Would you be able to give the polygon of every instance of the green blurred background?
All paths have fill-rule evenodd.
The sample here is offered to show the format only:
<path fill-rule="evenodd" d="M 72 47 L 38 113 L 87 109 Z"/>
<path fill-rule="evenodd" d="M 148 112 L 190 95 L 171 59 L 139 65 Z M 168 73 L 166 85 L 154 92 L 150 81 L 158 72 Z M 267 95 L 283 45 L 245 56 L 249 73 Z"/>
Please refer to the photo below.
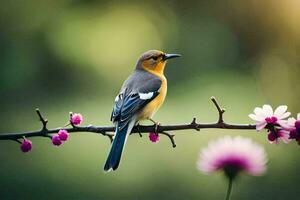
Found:
<path fill-rule="evenodd" d="M 151 1 L 43 0 L 12 0 L 0 2 L 0 122 L 0 132 L 13 132 L 40 129 L 40 124 L 34 111 L 37 106 L 49 120 L 49 127 L 63 126 L 68 119 L 68 111 L 79 112 L 84 115 L 84 124 L 111 125 L 109 120 L 114 98 L 124 80 L 133 69 L 137 59 L 142 52 L 151 49 L 160 49 L 170 53 L 181 53 L 184 57 L 170 61 L 166 69 L 169 86 L 167 99 L 164 105 L 154 118 L 164 124 L 190 122 L 193 117 L 197 117 L 200 122 L 211 122 L 217 119 L 217 113 L 209 99 L 213 94 L 227 110 L 225 117 L 228 122 L 245 123 L 251 122 L 247 115 L 253 111 L 254 107 L 268 103 L 274 106 L 286 104 L 295 115 L 300 109 L 299 105 L 300 2 L 296 0 L 278 1 L 269 0 L 261 1 L 250 0 L 244 1 L 235 0 L 215 1 Z M 16 142 L 0 140 L 0 199 L 125 199 L 223 199 L 227 185 L 222 174 L 203 175 L 196 168 L 196 163 L 200 149 L 206 146 L 209 141 L 225 135 L 241 135 L 250 137 L 266 147 L 269 158 L 268 171 L 264 177 L 241 176 L 235 184 L 232 199 L 297 199 L 300 179 L 299 170 L 299 147 L 293 142 L 288 145 L 270 145 L 266 139 L 266 133 L 257 133 L 253 131 L 203 130 L 201 132 L 189 131 L 176 132 L 177 148 L 173 149 L 167 138 L 162 136 L 159 143 L 151 144 L 146 135 L 141 139 L 136 134 L 129 138 L 120 169 L 114 173 L 103 174 L 102 168 L 110 146 L 108 139 L 97 134 L 85 133 L 72 133 L 70 141 L 58 148 L 54 147 L 48 138 L 33 138 L 33 152 L 26 154 L 21 153 Z"/>

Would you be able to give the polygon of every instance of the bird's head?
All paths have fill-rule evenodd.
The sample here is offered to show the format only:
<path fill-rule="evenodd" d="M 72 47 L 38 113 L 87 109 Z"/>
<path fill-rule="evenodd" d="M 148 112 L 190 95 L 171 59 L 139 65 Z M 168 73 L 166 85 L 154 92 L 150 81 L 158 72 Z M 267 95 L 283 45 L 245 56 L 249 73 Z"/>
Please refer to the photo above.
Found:
<path fill-rule="evenodd" d="M 158 50 L 149 50 L 141 55 L 139 59 L 137 64 L 137 68 L 142 68 L 148 71 L 159 73 L 163 73 L 165 65 L 168 59 L 179 57 L 182 55 L 178 54 L 168 54 Z"/>

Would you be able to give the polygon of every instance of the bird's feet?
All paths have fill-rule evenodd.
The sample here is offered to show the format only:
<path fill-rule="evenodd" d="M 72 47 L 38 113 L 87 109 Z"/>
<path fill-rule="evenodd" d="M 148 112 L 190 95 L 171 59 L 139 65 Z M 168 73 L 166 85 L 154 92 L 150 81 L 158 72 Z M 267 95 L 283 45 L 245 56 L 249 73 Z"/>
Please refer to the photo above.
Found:
<path fill-rule="evenodd" d="M 158 127 L 160 126 L 160 122 L 157 122 L 150 118 L 149 119 L 150 121 L 154 123 L 155 127 L 155 131 L 154 131 L 157 135 L 158 133 Z"/>
<path fill-rule="evenodd" d="M 142 134 L 140 130 L 140 124 L 138 123 L 137 122 L 136 126 L 140 137 L 142 137 Z"/>

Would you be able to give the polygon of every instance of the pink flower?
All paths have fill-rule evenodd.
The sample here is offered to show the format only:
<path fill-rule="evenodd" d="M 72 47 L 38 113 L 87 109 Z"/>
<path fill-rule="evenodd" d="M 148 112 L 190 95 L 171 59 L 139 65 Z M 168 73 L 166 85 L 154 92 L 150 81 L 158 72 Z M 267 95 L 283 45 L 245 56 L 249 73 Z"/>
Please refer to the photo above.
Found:
<path fill-rule="evenodd" d="M 69 134 L 67 130 L 61 129 L 60 131 L 59 129 L 58 135 L 60 140 L 63 141 L 67 141 L 69 137 Z"/>
<path fill-rule="evenodd" d="M 266 169 L 267 156 L 263 147 L 259 145 L 254 143 L 251 139 L 239 137 L 233 137 L 226 136 L 210 143 L 207 148 L 202 150 L 197 164 L 198 169 L 205 173 L 210 173 L 215 172 L 219 170 L 223 170 L 226 176 L 230 178 L 234 178 L 241 170 L 251 175 L 256 176 L 262 175 Z"/>
<path fill-rule="evenodd" d="M 72 114 L 70 122 L 75 125 L 80 125 L 83 120 L 83 119 L 82 115 L 78 113 L 73 113 L 75 114 Z"/>
<path fill-rule="evenodd" d="M 297 119 L 293 118 L 289 118 L 287 123 L 289 127 L 285 129 L 288 131 L 289 131 L 289 138 L 291 139 L 295 139 L 298 143 L 300 146 L 300 113 L 297 114 Z"/>
<path fill-rule="evenodd" d="M 52 142 L 55 146 L 59 146 L 63 143 L 62 142 L 60 139 L 58 134 L 56 134 L 52 136 Z"/>
<path fill-rule="evenodd" d="M 32 147 L 32 142 L 29 140 L 25 138 L 22 143 L 20 147 L 21 151 L 25 153 L 31 151 Z"/>
<path fill-rule="evenodd" d="M 159 134 L 153 133 L 155 132 L 150 132 L 149 134 L 149 138 L 151 142 L 155 143 L 159 141 Z"/>
<path fill-rule="evenodd" d="M 287 131 L 283 129 L 274 129 L 273 131 L 269 131 L 268 134 L 268 139 L 270 143 L 274 143 L 274 141 L 277 145 L 279 143 L 279 139 L 285 143 L 289 143 L 291 141 L 290 138 L 289 131 Z"/>
<path fill-rule="evenodd" d="M 256 121 L 256 128 L 257 130 L 261 130 L 266 127 L 269 129 L 275 126 L 276 125 L 278 125 L 284 128 L 284 127 L 288 126 L 286 124 L 286 120 L 283 119 L 287 118 L 291 113 L 290 112 L 286 112 L 288 107 L 286 105 L 282 105 L 276 108 L 274 113 L 272 107 L 269 105 L 264 105 L 262 108 L 258 107 L 257 106 L 254 110 L 254 114 L 250 114 L 249 117 L 255 121 Z"/>

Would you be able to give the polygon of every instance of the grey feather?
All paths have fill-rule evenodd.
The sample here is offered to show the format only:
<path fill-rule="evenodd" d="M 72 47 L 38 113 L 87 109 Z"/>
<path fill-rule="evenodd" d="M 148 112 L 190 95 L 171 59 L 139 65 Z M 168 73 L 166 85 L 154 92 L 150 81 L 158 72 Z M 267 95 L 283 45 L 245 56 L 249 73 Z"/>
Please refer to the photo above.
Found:
<path fill-rule="evenodd" d="M 133 93 L 139 93 L 137 92 L 143 93 L 154 92 L 159 90 L 161 86 L 162 82 L 160 78 L 157 76 L 151 73 L 150 73 L 143 69 L 136 69 L 128 78 L 124 83 L 122 87 L 121 92 L 125 90 L 125 89 L 128 90 Z"/>
<path fill-rule="evenodd" d="M 111 119 L 114 122 L 119 122 L 119 128 L 125 127 L 131 117 L 138 113 L 139 111 L 159 94 L 159 90 L 161 86 L 162 82 L 160 78 L 155 75 L 150 73 L 143 69 L 136 69 L 129 77 L 124 83 L 117 98 L 112 112 Z M 153 93 L 150 98 L 144 99 L 140 97 L 140 93 L 149 93 Z"/>

